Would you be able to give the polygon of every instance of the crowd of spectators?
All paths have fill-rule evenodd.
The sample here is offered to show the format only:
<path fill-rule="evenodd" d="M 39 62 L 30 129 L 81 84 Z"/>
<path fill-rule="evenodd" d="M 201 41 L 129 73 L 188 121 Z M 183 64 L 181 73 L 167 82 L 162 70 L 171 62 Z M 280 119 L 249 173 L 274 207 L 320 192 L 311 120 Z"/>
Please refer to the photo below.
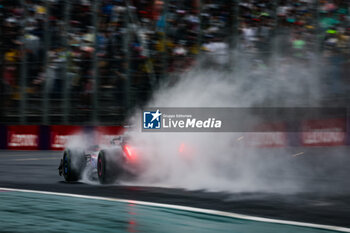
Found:
<path fill-rule="evenodd" d="M 302 59 L 315 56 L 331 60 L 336 66 L 349 63 L 350 43 L 350 29 L 349 2 L 339 0 L 321 0 L 317 2 L 312 0 L 282 0 L 278 1 L 258 0 L 237 1 L 238 5 L 234 5 L 235 1 L 219 0 L 198 0 L 188 1 L 170 0 L 166 1 L 156 0 L 77 0 L 73 1 L 57 0 L 0 0 L 1 32 L 1 83 L 6 97 L 5 105 L 10 105 L 20 98 L 21 77 L 26 77 L 26 91 L 30 97 L 43 98 L 44 89 L 48 91 L 48 97 L 54 99 L 62 99 L 63 93 L 69 89 L 68 93 L 71 99 L 77 99 L 77 108 L 90 108 L 95 85 L 98 85 L 99 95 L 103 103 L 113 102 L 117 106 L 123 106 L 125 102 L 125 91 L 132 92 L 136 102 L 146 99 L 147 93 L 170 73 L 183 72 L 195 64 L 197 54 L 202 53 L 212 53 L 217 55 L 218 63 L 228 63 L 227 54 L 230 49 L 237 48 L 240 52 L 262 53 L 265 58 L 275 48 L 279 53 Z M 231 43 L 235 37 L 239 38 L 236 45 Z M 98 84 L 95 83 L 95 74 L 98 78 Z"/>

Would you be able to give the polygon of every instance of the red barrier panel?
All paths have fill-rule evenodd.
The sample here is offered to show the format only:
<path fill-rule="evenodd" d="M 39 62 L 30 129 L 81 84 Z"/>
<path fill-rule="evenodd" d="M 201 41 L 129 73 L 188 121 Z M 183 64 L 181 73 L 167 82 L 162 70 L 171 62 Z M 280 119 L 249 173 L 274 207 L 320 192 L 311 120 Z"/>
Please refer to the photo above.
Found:
<path fill-rule="evenodd" d="M 256 132 L 248 133 L 247 134 L 245 141 L 245 145 L 249 146 L 260 147 L 284 147 L 288 145 L 287 138 L 287 136 L 285 132 L 286 130 L 286 125 L 283 123 L 265 123 L 260 125 L 256 128 Z"/>
<path fill-rule="evenodd" d="M 285 132 L 266 132 L 262 133 L 247 133 L 244 140 L 245 140 L 245 145 L 249 146 L 260 147 L 285 147 L 288 145 L 287 142 L 287 136 Z"/>
<path fill-rule="evenodd" d="M 100 127 L 95 127 L 95 132 L 97 143 L 97 144 L 104 145 L 109 145 L 111 140 L 124 132 L 124 128 L 121 126 L 98 126 Z"/>
<path fill-rule="evenodd" d="M 64 149 L 67 142 L 73 140 L 75 136 L 81 133 L 83 128 L 81 126 L 61 125 L 52 125 L 51 127 L 50 125 L 51 135 L 51 140 L 50 144 L 51 150 L 62 150 Z"/>
<path fill-rule="evenodd" d="M 301 135 L 301 142 L 302 146 L 336 146 L 345 145 L 346 141 L 346 119 L 327 119 L 325 120 L 311 120 L 302 122 L 302 129 L 303 133 Z"/>
<path fill-rule="evenodd" d="M 35 150 L 39 149 L 39 126 L 33 125 L 34 126 L 29 125 L 31 126 L 8 126 L 7 129 L 8 134 L 7 141 L 7 147 L 8 149 L 19 150 Z"/>

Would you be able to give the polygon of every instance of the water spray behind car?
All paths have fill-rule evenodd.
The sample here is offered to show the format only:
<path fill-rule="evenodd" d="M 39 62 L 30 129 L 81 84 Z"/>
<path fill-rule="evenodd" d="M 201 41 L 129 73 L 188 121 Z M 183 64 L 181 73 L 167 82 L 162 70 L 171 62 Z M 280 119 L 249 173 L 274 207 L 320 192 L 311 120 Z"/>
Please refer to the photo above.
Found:
<path fill-rule="evenodd" d="M 140 118 L 142 113 L 140 111 L 135 114 L 131 124 L 138 126 L 132 131 L 131 144 L 139 148 L 143 148 L 142 157 L 147 168 L 136 181 L 128 184 L 197 189 L 213 191 L 241 192 L 248 191 L 291 192 L 300 191 L 304 186 L 303 180 L 294 178 L 300 168 L 293 165 L 293 159 L 284 149 L 274 150 L 246 147 L 244 143 L 247 134 L 237 133 L 179 133 L 141 132 Z M 240 55 L 240 70 L 229 71 L 221 69 L 197 67 L 189 72 L 182 75 L 175 85 L 162 87 L 154 95 L 153 99 L 148 103 L 148 107 L 176 107 L 180 108 L 191 107 L 293 107 L 317 106 L 320 98 L 320 86 L 318 77 L 313 66 L 308 66 L 300 62 L 296 62 L 288 58 L 277 58 L 273 65 L 268 65 L 256 59 L 251 59 Z"/>

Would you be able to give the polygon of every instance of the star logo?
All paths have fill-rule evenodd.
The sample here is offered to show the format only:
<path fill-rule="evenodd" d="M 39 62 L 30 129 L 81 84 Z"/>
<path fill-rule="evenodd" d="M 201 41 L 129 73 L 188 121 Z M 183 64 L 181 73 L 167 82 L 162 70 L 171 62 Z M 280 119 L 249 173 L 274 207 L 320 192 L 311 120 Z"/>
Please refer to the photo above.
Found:
<path fill-rule="evenodd" d="M 143 112 L 143 128 L 146 129 L 160 129 L 161 127 L 161 118 L 162 114 L 158 108 L 157 111 L 147 111 Z"/>
<path fill-rule="evenodd" d="M 159 121 L 159 117 L 162 115 L 159 111 L 159 109 L 156 109 L 158 110 L 154 113 L 151 113 L 151 114 L 153 117 L 151 121 L 152 122 L 155 120 Z"/>

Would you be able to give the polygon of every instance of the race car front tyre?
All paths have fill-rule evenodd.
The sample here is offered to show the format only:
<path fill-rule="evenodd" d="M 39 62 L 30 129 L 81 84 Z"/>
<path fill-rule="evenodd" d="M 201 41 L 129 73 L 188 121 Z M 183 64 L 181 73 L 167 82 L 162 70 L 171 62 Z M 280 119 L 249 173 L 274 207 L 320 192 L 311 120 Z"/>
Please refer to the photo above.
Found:
<path fill-rule="evenodd" d="M 84 155 L 82 152 L 69 149 L 66 149 L 64 152 L 62 162 L 62 172 L 64 177 L 67 182 L 72 182 L 77 181 L 81 178 L 83 171 L 85 167 L 85 160 Z"/>
<path fill-rule="evenodd" d="M 97 166 L 97 170 L 99 182 L 102 184 L 110 184 L 116 182 L 117 179 L 121 176 L 122 172 L 120 162 L 118 158 L 118 154 L 117 153 L 106 150 L 101 150 L 99 153 L 98 157 Z"/>

